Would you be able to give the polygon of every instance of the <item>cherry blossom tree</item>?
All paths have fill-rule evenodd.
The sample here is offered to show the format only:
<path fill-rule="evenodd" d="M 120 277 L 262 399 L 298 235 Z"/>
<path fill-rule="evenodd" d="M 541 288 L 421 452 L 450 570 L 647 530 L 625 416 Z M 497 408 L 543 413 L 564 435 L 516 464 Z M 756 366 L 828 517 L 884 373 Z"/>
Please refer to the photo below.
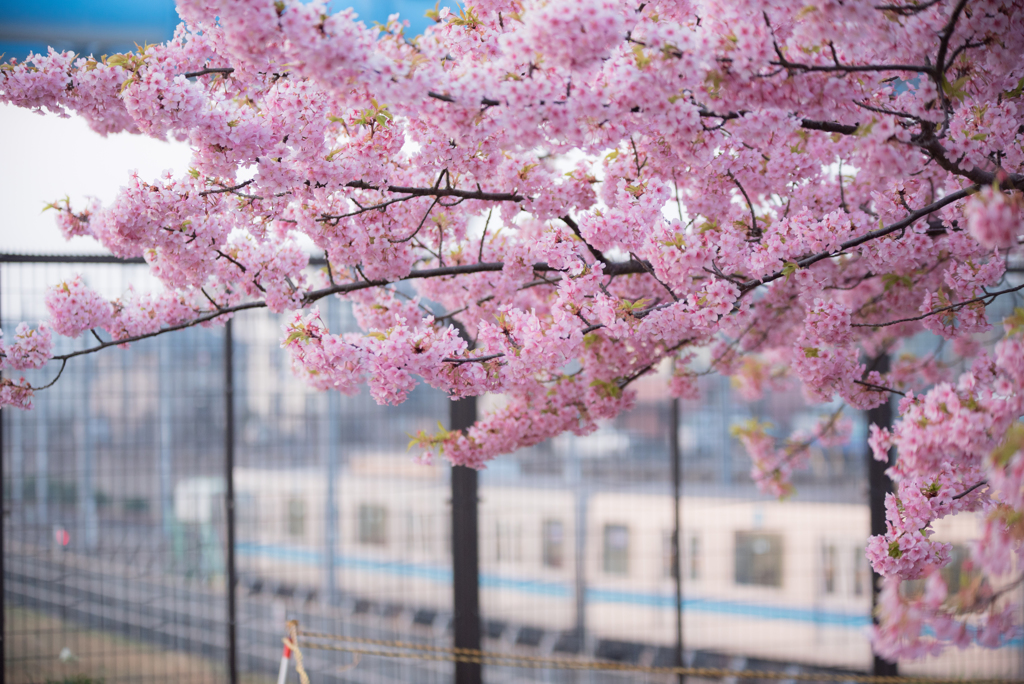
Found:
<path fill-rule="evenodd" d="M 457 397 L 499 392 L 507 401 L 467 431 L 418 435 L 422 449 L 470 467 L 569 430 L 580 435 L 632 406 L 634 380 L 668 368 L 672 395 L 693 396 L 701 373 L 730 374 L 748 398 L 793 382 L 815 403 L 840 398 L 853 409 L 870 409 L 899 395 L 899 418 L 891 429 L 872 427 L 871 444 L 880 460 L 897 449 L 887 535 L 870 539 L 868 557 L 886 582 L 874 645 L 886 657 L 916 656 L 975 642 L 994 647 L 1016 632 L 1006 595 L 1022 581 L 1019 553 L 1024 533 L 1024 311 L 1011 305 L 1024 285 L 1012 272 L 1024 235 L 1024 4 L 1019 0 L 871 0 L 867 2 L 700 0 L 473 0 L 457 13 L 440 8 L 425 35 L 409 39 L 399 18 L 368 28 L 349 10 L 329 15 L 320 1 L 178 0 L 183 23 L 169 43 L 100 58 L 53 52 L 0 66 L 0 100 L 34 110 L 82 117 L 99 133 L 125 132 L 188 141 L 194 153 L 188 174 L 149 179 L 132 176 L 111 206 L 53 204 L 65 236 L 91 235 L 118 257 L 144 257 L 165 289 L 106 300 L 77 279 L 55 284 L 45 299 L 51 317 L 34 329 L 23 324 L 3 341 L 1 404 L 28 408 L 36 389 L 10 372 L 50 364 L 56 376 L 74 357 L 190 326 L 220 324 L 235 312 L 256 308 L 292 313 L 282 337 L 296 371 L 316 387 L 350 393 L 366 383 L 377 402 L 396 405 L 421 381 Z M 756 422 L 739 430 L 762 488 L 783 495 L 812 442 L 845 438 L 838 414 L 812 434 L 782 438 Z M 984 521 L 971 559 L 977 578 L 952 596 L 938 571 L 950 561 L 951 547 L 933 537 L 934 521 L 966 511 Z M 316 305 L 330 295 L 351 302 L 363 333 L 330 331 Z M 963 362 L 936 354 L 912 357 L 901 344 L 925 330 L 940 336 Z M 81 338 L 77 351 L 54 355 L 53 334 Z M 923 596 L 899 591 L 900 581 L 927 578 Z M 309 268 L 310 245 L 327 260 L 322 271 Z"/>

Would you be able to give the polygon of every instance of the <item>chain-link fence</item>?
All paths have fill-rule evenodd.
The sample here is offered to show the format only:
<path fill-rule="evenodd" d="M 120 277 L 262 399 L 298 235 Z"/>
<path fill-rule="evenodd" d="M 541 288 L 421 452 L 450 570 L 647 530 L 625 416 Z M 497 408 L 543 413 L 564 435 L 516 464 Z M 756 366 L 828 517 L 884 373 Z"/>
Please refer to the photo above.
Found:
<path fill-rule="evenodd" d="M 451 647 L 453 623 L 450 467 L 415 463 L 406 449 L 410 434 L 448 423 L 449 402 L 443 394 L 420 387 L 400 407 L 378 407 L 365 391 L 354 397 L 314 392 L 293 376 L 280 343 L 282 317 L 255 310 L 235 316 L 231 336 L 233 392 L 227 394 L 225 328 L 196 328 L 71 360 L 58 384 L 38 395 L 34 411 L 3 410 L 4 673 L 8 682 L 139 682 L 274 681 L 287 619 L 298 619 L 303 630 L 386 642 Z M 756 404 L 739 403 L 726 379 L 702 377 L 702 398 L 681 403 L 678 434 L 681 453 L 681 515 L 674 522 L 670 406 L 661 377 L 641 381 L 636 408 L 587 437 L 566 436 L 494 461 L 479 480 L 479 580 L 484 650 L 535 658 L 579 657 L 649 668 L 675 664 L 677 637 L 676 567 L 682 579 L 683 663 L 689 666 L 832 675 L 870 671 L 871 574 L 862 551 L 869 527 L 863 417 L 853 414 L 850 446 L 815 451 L 793 498 L 782 503 L 758 494 L 748 474 L 750 464 L 729 428 L 752 417 L 773 422 L 781 431 L 810 426 L 837 407 L 808 407 L 796 393 L 779 392 Z M 5 331 L 21 320 L 39 320 L 46 288 L 77 273 L 108 297 L 153 286 L 142 265 L 0 261 L 0 310 Z M 317 682 L 448 682 L 455 666 L 443 658 L 390 658 L 305 648 L 305 667 Z M 1010 678 L 1024 675 L 1021 644 L 1017 640 L 991 652 L 973 647 L 919 663 L 902 663 L 901 672 Z M 485 682 L 667 680 L 662 672 L 573 671 L 484 665 Z M 968 519 L 938 530 L 961 557 L 974 530 Z M 355 329 L 348 305 L 338 299 L 321 308 L 332 329 Z M 25 374 L 36 385 L 53 378 L 55 368 Z M 228 554 L 228 511 L 233 511 L 234 558 Z M 501 398 L 483 397 L 480 410 L 492 409 Z M 225 588 L 234 585 L 236 601 L 231 612 Z M 225 504 L 230 473 L 234 507 Z M 87 343 L 63 340 L 64 352 Z M 961 581 L 957 559 L 948 574 Z"/>

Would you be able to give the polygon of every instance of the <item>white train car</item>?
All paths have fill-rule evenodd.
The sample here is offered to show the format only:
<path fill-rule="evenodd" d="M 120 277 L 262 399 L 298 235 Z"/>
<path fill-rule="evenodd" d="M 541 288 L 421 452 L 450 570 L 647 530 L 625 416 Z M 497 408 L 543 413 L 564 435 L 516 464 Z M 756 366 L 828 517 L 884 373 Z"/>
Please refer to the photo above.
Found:
<path fill-rule="evenodd" d="M 754 500 L 709 495 L 683 498 L 681 543 L 686 647 L 804 664 L 862 670 L 870 666 L 871 655 L 866 633 L 870 620 L 870 571 L 863 551 L 870 521 L 865 505 Z M 485 477 L 480 489 L 481 605 L 486 619 L 558 634 L 574 629 L 582 616 L 590 650 L 602 641 L 670 647 L 675 641 L 674 585 L 671 554 L 672 500 L 664 491 L 583 491 L 582 496 L 563 486 L 492 486 Z M 378 604 L 445 614 L 451 608 L 450 497 L 445 469 L 411 464 L 408 458 L 377 455 L 351 459 L 336 482 L 335 583 L 341 592 Z M 237 468 L 235 476 L 239 568 L 246 575 L 268 583 L 318 589 L 324 586 L 326 485 L 322 470 L 289 471 Z M 1018 676 L 1022 673 L 1020 640 L 993 651 L 973 647 L 901 666 L 903 672 L 979 676 Z M 961 516 L 940 525 L 936 535 L 960 552 L 976 533 L 974 520 Z M 581 611 L 576 598 L 586 596 Z"/>

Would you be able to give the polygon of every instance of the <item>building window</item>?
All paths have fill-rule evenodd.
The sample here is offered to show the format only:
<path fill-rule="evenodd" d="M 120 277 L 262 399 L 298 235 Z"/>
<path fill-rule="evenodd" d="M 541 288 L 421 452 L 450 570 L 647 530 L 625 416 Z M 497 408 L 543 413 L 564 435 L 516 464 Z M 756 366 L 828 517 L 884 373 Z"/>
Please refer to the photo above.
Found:
<path fill-rule="evenodd" d="M 545 567 L 558 568 L 564 567 L 564 527 L 561 520 L 548 519 L 543 521 L 542 526 L 542 562 Z"/>
<path fill-rule="evenodd" d="M 302 538 L 305 534 L 305 522 L 306 516 L 305 501 L 301 499 L 289 499 L 287 507 L 287 533 L 290 538 Z"/>
<path fill-rule="evenodd" d="M 603 569 L 606 574 L 621 575 L 628 575 L 629 569 L 628 561 L 629 557 L 629 530 L 627 526 L 615 524 L 604 525 L 603 536 Z"/>
<path fill-rule="evenodd" d="M 743 585 L 782 587 L 783 540 L 781 535 L 755 532 L 744 532 L 736 531 L 735 536 L 735 583 Z"/>
<path fill-rule="evenodd" d="M 387 545 L 387 510 L 384 506 L 368 504 L 360 504 L 358 514 L 358 539 L 360 544 L 379 545 Z"/>
<path fill-rule="evenodd" d="M 823 543 L 822 548 L 822 556 L 821 560 L 822 566 L 822 589 L 825 595 L 834 595 L 837 590 L 837 549 L 835 544 L 829 543 Z"/>

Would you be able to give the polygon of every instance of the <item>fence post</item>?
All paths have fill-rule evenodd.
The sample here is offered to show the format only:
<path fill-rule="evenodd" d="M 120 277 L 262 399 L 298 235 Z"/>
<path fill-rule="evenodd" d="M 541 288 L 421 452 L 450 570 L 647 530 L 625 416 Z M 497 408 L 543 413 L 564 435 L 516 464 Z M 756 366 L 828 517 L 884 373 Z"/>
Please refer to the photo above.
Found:
<path fill-rule="evenodd" d="M 454 644 L 455 648 L 481 649 L 481 631 L 479 601 L 478 497 L 478 474 L 476 470 L 463 466 L 453 466 L 451 471 Z M 476 421 L 477 401 L 474 396 L 451 402 L 450 409 L 450 430 L 465 430 Z M 481 664 L 457 662 L 455 666 L 455 684 L 480 684 L 482 680 Z"/>
<path fill-rule="evenodd" d="M 91 396 L 95 375 L 95 358 L 87 357 L 82 360 L 82 371 L 79 382 L 82 409 L 77 417 L 78 429 L 75 434 L 81 435 L 76 452 L 77 484 L 76 482 L 77 508 L 76 543 L 81 544 L 81 548 L 90 553 L 97 550 L 99 541 L 98 515 L 95 488 L 96 449 L 97 445 L 97 423 L 94 403 Z"/>
<path fill-rule="evenodd" d="M 329 607 L 338 603 L 336 557 L 338 546 L 338 520 L 337 489 L 339 450 L 341 437 L 340 432 L 340 407 L 339 392 L 335 389 L 328 392 L 324 419 L 327 424 L 321 434 L 325 440 L 326 474 L 326 486 L 324 510 L 324 601 Z"/>
<path fill-rule="evenodd" d="M 170 544 L 172 539 L 174 520 L 172 480 L 173 476 L 172 459 L 173 461 L 172 406 L 173 391 L 171 385 L 171 348 L 165 335 L 158 340 L 158 417 L 159 421 L 158 438 L 158 486 L 161 526 L 164 544 Z"/>
<path fill-rule="evenodd" d="M 48 480 L 49 476 L 48 457 L 48 428 L 47 419 L 48 411 L 46 398 L 38 398 L 35 406 L 36 444 L 36 478 L 35 485 L 36 507 L 36 517 L 35 521 L 39 538 L 36 543 L 48 543 L 48 527 L 49 522 L 48 501 Z"/>
<path fill-rule="evenodd" d="M 227 651 L 229 680 L 230 684 L 238 684 L 237 659 L 235 544 L 235 507 L 233 478 L 234 456 L 234 403 L 232 319 L 230 317 L 225 325 L 224 340 L 224 375 L 225 433 L 224 456 L 225 477 L 226 557 L 227 632 L 228 647 Z"/>
<path fill-rule="evenodd" d="M 670 401 L 669 440 L 669 449 L 672 462 L 673 502 L 672 567 L 675 589 L 676 626 L 675 665 L 682 667 L 684 662 L 683 608 L 681 534 L 682 530 L 681 517 L 681 455 L 679 439 L 680 419 L 680 399 L 674 396 Z M 679 673 L 678 678 L 679 684 L 683 684 L 685 676 Z"/>
<path fill-rule="evenodd" d="M 590 487 L 583 479 L 582 466 L 575 436 L 569 435 L 568 439 L 567 456 L 567 484 L 575 494 L 573 560 L 574 572 L 575 620 L 574 635 L 579 654 L 584 655 L 586 648 L 587 579 L 586 568 L 587 527 Z"/>
<path fill-rule="evenodd" d="M 886 528 L 885 496 L 890 491 L 890 482 L 885 473 L 886 469 L 894 463 L 895 448 L 890 448 L 888 461 L 882 462 L 874 459 L 872 451 L 869 447 L 867 451 L 870 521 L 870 535 L 885 535 Z M 867 423 L 877 425 L 881 428 L 892 428 L 893 412 L 889 396 L 886 401 L 876 408 L 867 411 Z M 881 676 L 894 676 L 898 674 L 898 665 L 874 654 L 873 661 L 873 674 Z M 872 600 L 872 622 L 878 624 L 875 612 L 878 603 L 880 576 L 872 570 L 871 596 Z M 881 354 L 871 365 L 870 370 L 876 370 L 883 374 L 890 370 L 890 359 L 888 354 Z"/>

